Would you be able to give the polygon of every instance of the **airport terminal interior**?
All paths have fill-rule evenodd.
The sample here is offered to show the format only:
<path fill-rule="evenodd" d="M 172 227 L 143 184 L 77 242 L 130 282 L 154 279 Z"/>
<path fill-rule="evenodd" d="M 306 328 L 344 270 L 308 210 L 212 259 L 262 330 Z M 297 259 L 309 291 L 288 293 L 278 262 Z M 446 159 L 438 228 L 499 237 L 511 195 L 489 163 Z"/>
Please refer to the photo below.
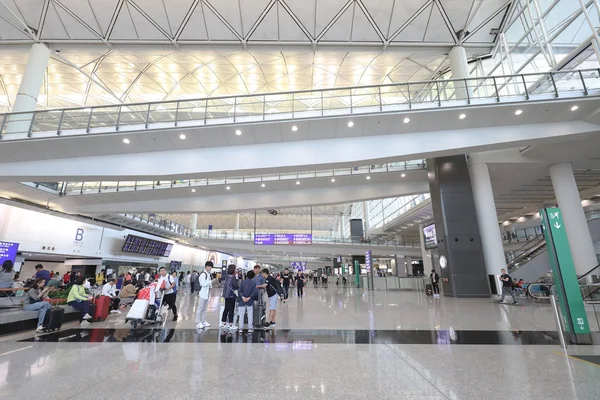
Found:
<path fill-rule="evenodd" d="M 65 399 L 88 397 L 103 399 L 527 399 L 594 399 L 600 396 L 600 0 L 0 0 L 0 398 Z"/>

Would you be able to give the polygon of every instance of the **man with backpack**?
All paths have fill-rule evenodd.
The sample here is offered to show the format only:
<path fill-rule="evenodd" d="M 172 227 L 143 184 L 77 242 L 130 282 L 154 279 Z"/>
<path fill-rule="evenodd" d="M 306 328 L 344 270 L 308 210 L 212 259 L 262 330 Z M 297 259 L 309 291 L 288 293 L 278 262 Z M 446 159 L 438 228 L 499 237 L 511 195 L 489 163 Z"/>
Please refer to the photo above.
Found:
<path fill-rule="evenodd" d="M 513 304 L 516 305 L 518 304 L 513 292 L 513 282 L 512 278 L 508 275 L 506 270 L 502 268 L 500 279 L 503 283 L 501 299 L 499 301 L 500 303 L 504 303 L 504 299 L 507 292 L 508 293 L 510 294 L 513 300 Z"/>
<path fill-rule="evenodd" d="M 198 280 L 200 289 L 199 292 L 199 297 L 197 310 L 196 317 L 196 329 L 204 329 L 211 326 L 206 320 L 206 316 L 207 310 L 210 294 L 210 290 L 212 287 L 211 271 L 214 265 L 210 260 L 205 263 L 205 269 L 199 275 Z"/>
<path fill-rule="evenodd" d="M 268 322 L 265 323 L 265 326 L 275 326 L 276 310 L 278 296 L 283 299 L 284 294 L 280 284 L 278 280 L 271 276 L 268 269 L 264 268 L 262 271 L 262 275 L 265 280 L 266 288 L 267 295 L 269 299 L 268 304 L 268 308 L 269 312 L 268 317 Z"/>

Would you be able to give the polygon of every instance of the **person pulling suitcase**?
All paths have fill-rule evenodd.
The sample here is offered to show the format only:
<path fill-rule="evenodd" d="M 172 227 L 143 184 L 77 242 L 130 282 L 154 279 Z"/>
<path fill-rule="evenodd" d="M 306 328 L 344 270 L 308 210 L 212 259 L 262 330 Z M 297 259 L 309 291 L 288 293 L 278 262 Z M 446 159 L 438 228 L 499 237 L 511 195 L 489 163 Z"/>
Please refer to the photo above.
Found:
<path fill-rule="evenodd" d="M 163 302 L 166 303 L 173 312 L 173 317 L 172 321 L 177 321 L 178 317 L 176 302 L 176 295 L 174 290 L 176 285 L 175 279 L 171 275 L 167 274 L 166 267 L 161 267 L 159 271 L 159 278 L 156 291 L 157 296 L 163 296 Z"/>

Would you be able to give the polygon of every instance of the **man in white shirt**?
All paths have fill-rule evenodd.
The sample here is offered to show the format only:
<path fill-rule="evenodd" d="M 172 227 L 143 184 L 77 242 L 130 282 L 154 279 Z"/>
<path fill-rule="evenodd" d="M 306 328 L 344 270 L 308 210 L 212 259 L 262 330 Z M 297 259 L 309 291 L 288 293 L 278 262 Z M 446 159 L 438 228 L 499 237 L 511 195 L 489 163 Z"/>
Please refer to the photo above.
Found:
<path fill-rule="evenodd" d="M 210 260 L 205 263 L 205 269 L 200 273 L 199 278 L 199 284 L 200 288 L 199 297 L 196 316 L 197 329 L 203 329 L 209 327 L 210 325 L 206 320 L 206 315 L 210 294 L 210 289 L 212 288 L 212 284 L 211 271 L 214 265 Z"/>
<path fill-rule="evenodd" d="M 156 295 L 159 299 L 163 294 L 163 302 L 169 305 L 169 307 L 173 312 L 174 315 L 172 320 L 177 321 L 178 317 L 176 304 L 176 295 L 174 291 L 176 283 L 174 278 L 169 274 L 168 275 L 165 267 L 161 267 L 159 271 L 159 278 L 158 283 L 156 287 Z"/>
<path fill-rule="evenodd" d="M 111 298 L 111 309 L 110 313 L 116 314 L 120 314 L 121 312 L 119 309 L 120 302 L 120 298 L 116 295 L 116 287 L 117 279 L 111 278 L 102 288 L 102 296 L 106 296 Z"/>

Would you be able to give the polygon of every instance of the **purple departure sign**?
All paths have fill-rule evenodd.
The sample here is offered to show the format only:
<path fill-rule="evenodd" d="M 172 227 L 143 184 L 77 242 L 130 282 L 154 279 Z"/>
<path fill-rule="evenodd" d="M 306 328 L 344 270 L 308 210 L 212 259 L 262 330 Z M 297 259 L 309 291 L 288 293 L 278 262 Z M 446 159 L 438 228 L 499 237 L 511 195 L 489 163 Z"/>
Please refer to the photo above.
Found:
<path fill-rule="evenodd" d="M 14 264 L 17 254 L 19 245 L 18 243 L 6 242 L 0 241 L 0 265 L 7 260 L 11 260 Z"/>
<path fill-rule="evenodd" d="M 307 245 L 312 244 L 312 234 L 255 234 L 254 239 L 254 244 L 257 245 Z"/>

